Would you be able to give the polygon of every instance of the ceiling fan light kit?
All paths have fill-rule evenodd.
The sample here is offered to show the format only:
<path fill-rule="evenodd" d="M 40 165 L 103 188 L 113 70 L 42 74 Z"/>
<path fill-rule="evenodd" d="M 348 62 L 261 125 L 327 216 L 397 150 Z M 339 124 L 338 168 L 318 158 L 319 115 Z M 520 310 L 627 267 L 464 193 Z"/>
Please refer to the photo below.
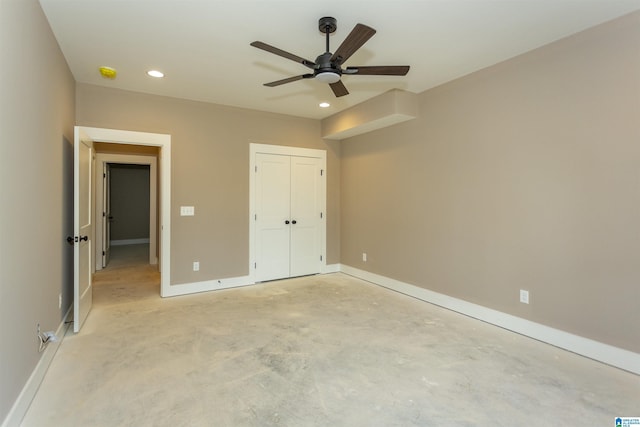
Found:
<path fill-rule="evenodd" d="M 337 20 L 332 17 L 324 17 L 319 20 L 319 30 L 325 34 L 326 42 L 326 51 L 318 56 L 314 62 L 259 41 L 251 42 L 252 46 L 291 60 L 313 70 L 313 72 L 263 84 L 267 87 L 273 87 L 304 79 L 313 78 L 321 82 L 329 84 L 336 97 L 344 96 L 349 93 L 341 80 L 341 75 L 376 75 L 403 76 L 407 74 L 410 66 L 350 66 L 343 70 L 342 65 L 377 32 L 373 29 L 363 24 L 357 24 L 347 37 L 334 53 L 330 53 L 329 42 L 329 35 L 337 30 Z"/>
<path fill-rule="evenodd" d="M 328 71 L 326 72 L 320 73 L 315 75 L 315 79 L 321 82 L 331 84 L 331 83 L 335 83 L 340 80 L 340 74 L 334 72 Z"/>

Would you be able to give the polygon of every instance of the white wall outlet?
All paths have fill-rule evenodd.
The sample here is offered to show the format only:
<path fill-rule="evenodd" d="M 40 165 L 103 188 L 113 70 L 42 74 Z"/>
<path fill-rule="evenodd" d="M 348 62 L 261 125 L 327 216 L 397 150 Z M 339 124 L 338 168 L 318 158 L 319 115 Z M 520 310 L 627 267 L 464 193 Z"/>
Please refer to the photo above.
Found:
<path fill-rule="evenodd" d="M 525 290 L 520 290 L 520 302 L 525 304 L 529 304 L 529 291 Z"/>
<path fill-rule="evenodd" d="M 59 294 L 58 299 L 58 308 L 61 309 L 62 303 L 62 294 Z"/>
<path fill-rule="evenodd" d="M 193 271 L 199 271 L 199 261 L 194 261 L 193 264 Z"/>
<path fill-rule="evenodd" d="M 194 216 L 195 214 L 195 207 L 193 206 L 181 206 L 180 209 L 180 215 L 183 216 Z"/>
<path fill-rule="evenodd" d="M 362 260 L 363 262 L 367 262 L 367 254 L 363 252 L 362 255 Z"/>

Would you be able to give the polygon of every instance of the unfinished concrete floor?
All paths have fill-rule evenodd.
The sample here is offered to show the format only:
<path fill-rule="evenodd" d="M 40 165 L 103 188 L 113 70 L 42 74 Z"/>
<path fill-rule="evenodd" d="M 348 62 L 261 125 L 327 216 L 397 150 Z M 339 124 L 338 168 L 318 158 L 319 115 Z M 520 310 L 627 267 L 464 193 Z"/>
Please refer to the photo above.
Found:
<path fill-rule="evenodd" d="M 159 298 L 159 278 L 153 267 L 119 262 L 95 276 L 94 307 L 80 334 L 67 333 L 22 426 L 474 426 L 614 426 L 614 416 L 640 416 L 640 377 L 342 274 L 305 277 L 241 288 L 166 299 Z"/>

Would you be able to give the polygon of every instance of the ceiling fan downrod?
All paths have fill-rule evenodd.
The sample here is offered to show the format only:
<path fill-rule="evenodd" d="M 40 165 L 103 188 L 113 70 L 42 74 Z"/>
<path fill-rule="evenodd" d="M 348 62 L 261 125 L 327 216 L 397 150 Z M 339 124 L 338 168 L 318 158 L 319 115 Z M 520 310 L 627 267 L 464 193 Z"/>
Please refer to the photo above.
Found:
<path fill-rule="evenodd" d="M 326 37 L 326 53 L 330 53 L 329 36 L 330 34 L 336 31 L 337 27 L 337 20 L 332 17 L 324 17 L 319 19 L 319 28 L 320 32 L 325 33 Z"/>

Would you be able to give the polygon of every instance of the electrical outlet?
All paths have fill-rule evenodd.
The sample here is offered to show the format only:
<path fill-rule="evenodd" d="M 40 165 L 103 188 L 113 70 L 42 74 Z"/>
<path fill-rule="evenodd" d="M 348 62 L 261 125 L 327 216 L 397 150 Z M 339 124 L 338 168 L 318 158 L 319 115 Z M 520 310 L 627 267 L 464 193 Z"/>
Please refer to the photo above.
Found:
<path fill-rule="evenodd" d="M 525 304 L 529 304 L 529 291 L 525 290 L 520 290 L 520 302 Z"/>
<path fill-rule="evenodd" d="M 193 271 L 199 271 L 199 261 L 194 261 L 193 264 Z"/>
<path fill-rule="evenodd" d="M 363 252 L 362 255 L 362 260 L 363 262 L 367 262 L 367 254 Z"/>

